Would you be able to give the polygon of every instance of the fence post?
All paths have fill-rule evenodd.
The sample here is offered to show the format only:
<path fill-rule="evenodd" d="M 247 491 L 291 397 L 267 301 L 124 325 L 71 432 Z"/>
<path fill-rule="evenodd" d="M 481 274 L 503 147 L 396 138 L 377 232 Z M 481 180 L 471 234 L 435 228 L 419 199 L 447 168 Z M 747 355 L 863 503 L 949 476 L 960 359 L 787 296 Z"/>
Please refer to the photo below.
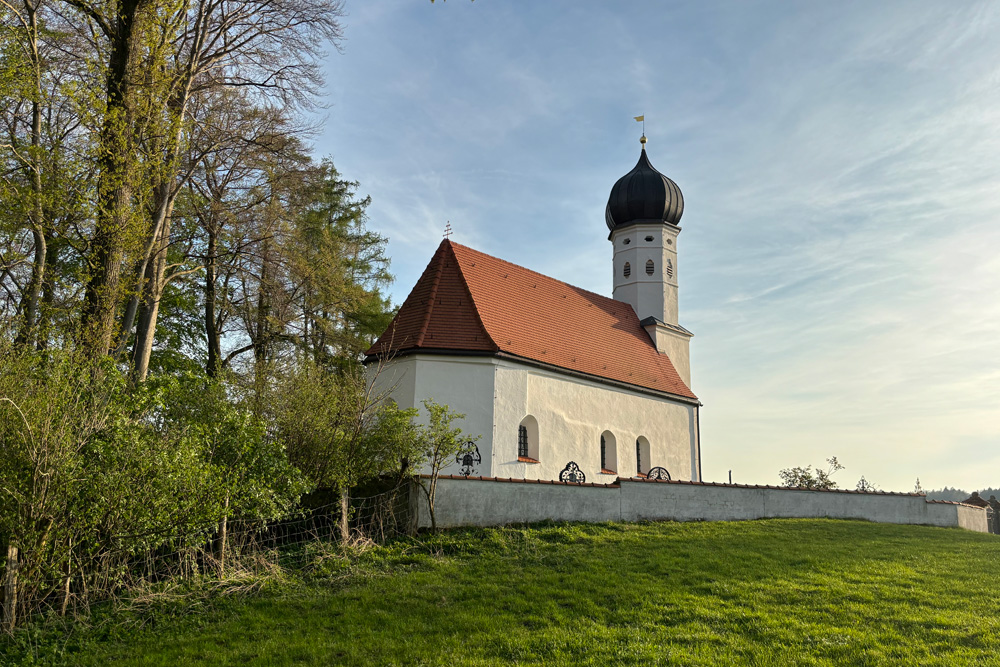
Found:
<path fill-rule="evenodd" d="M 3 617 L 3 629 L 9 632 L 13 631 L 16 623 L 17 601 L 18 550 L 13 544 L 8 544 L 5 571 Z"/>
<path fill-rule="evenodd" d="M 422 492 L 417 478 L 414 477 L 409 480 L 407 499 L 407 523 L 406 534 L 409 536 L 414 536 L 418 533 L 419 523 L 420 505 L 423 500 Z"/>
<path fill-rule="evenodd" d="M 219 525 L 216 543 L 216 555 L 218 562 L 218 570 L 220 578 L 224 577 L 225 565 L 225 554 L 227 538 L 228 524 L 228 512 L 230 500 L 229 493 L 226 494 L 224 508 L 224 514 Z"/>
<path fill-rule="evenodd" d="M 340 508 L 339 525 L 340 538 L 342 542 L 346 544 L 349 540 L 349 525 L 348 521 L 349 515 L 349 500 L 348 489 L 343 485 L 339 490 L 339 504 Z"/>

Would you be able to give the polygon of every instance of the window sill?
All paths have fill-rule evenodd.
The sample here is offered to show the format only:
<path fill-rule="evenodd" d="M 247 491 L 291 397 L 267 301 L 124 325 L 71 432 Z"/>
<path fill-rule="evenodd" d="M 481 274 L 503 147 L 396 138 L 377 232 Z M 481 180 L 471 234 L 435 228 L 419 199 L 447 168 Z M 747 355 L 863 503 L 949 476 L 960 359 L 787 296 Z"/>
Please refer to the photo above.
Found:
<path fill-rule="evenodd" d="M 617 472 L 613 470 L 605 469 L 601 469 L 599 474 L 613 475 L 617 475 Z"/>
<path fill-rule="evenodd" d="M 645 473 L 637 473 L 635 476 L 635 477 L 640 478 L 646 478 L 649 476 Z"/>
<path fill-rule="evenodd" d="M 517 461 L 526 463 L 537 464 L 541 462 L 536 459 L 524 456 L 519 456 Z"/>

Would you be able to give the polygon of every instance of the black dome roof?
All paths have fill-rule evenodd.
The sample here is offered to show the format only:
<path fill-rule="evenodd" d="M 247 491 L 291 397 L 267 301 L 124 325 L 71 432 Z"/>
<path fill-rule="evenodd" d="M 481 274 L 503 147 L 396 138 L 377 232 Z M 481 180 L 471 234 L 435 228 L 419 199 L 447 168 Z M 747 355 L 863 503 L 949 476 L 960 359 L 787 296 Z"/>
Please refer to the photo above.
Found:
<path fill-rule="evenodd" d="M 659 221 L 677 225 L 683 213 L 683 196 L 677 184 L 653 168 L 649 161 L 643 146 L 639 159 L 635 167 L 616 182 L 611 191 L 606 209 L 606 222 L 610 230 L 639 222 Z"/>

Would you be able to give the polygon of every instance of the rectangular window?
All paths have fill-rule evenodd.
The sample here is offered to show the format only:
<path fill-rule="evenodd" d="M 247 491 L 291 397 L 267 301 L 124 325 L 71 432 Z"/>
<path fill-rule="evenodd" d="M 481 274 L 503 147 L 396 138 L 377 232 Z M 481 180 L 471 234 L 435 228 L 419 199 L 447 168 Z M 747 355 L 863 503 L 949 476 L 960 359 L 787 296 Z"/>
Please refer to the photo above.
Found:
<path fill-rule="evenodd" d="M 518 457 L 528 457 L 528 436 L 526 427 L 524 425 L 520 425 L 518 431 Z"/>
<path fill-rule="evenodd" d="M 637 471 L 638 474 L 642 474 L 642 467 L 641 448 L 641 444 L 637 439 L 636 444 Z"/>
<path fill-rule="evenodd" d="M 602 435 L 600 439 L 600 443 L 601 451 L 600 449 L 601 459 L 601 469 L 603 470 L 607 469 L 606 460 L 606 444 L 605 437 Z"/>

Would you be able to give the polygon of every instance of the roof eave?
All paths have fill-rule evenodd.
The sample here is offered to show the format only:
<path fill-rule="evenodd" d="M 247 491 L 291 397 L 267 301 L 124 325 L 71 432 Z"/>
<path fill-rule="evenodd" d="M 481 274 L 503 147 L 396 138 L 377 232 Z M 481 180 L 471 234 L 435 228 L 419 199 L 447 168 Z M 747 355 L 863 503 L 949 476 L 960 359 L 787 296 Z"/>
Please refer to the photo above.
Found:
<path fill-rule="evenodd" d="M 393 350 L 389 360 L 417 354 L 424 354 L 445 356 L 488 357 L 505 359 L 568 376 L 593 381 L 598 383 L 700 407 L 704 404 L 695 396 L 688 396 L 650 388 L 568 368 L 536 360 L 500 350 L 493 351 L 485 350 L 465 350 L 434 348 L 418 348 L 413 347 L 403 350 Z M 367 365 L 381 358 L 380 354 L 366 355 L 362 363 Z"/>

